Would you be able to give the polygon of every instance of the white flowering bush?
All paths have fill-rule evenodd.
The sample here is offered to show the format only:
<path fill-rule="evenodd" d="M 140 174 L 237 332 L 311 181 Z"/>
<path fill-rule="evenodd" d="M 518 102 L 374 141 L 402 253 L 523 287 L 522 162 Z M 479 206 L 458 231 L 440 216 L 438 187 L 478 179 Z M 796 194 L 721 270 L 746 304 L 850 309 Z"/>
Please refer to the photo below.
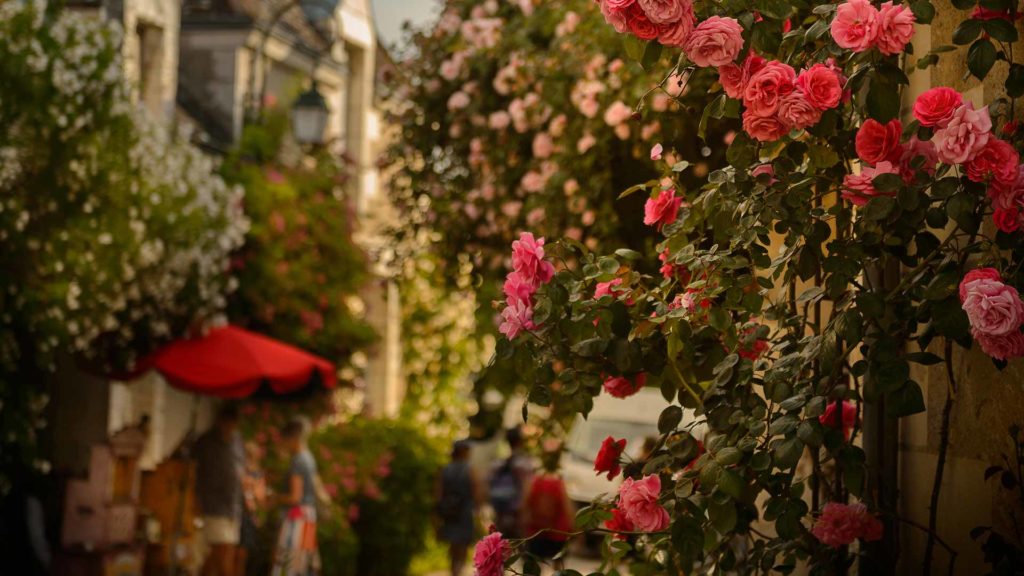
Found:
<path fill-rule="evenodd" d="M 0 75 L 7 80 L 0 85 L 0 270 L 0 400 L 14 397 L 9 387 L 27 381 L 26 370 L 53 366 L 58 352 L 83 357 L 102 369 L 126 366 L 156 344 L 201 327 L 220 312 L 233 282 L 228 273 L 230 254 L 241 245 L 248 224 L 242 211 L 242 190 L 228 187 L 214 171 L 213 161 L 187 142 L 186 134 L 170 133 L 132 105 L 119 58 L 120 31 L 100 20 L 30 2 L 0 4 Z M 18 427 L 7 415 L 25 404 L 5 402 L 0 408 L 3 425 Z M 4 444 L 23 432 L 0 429 Z"/>

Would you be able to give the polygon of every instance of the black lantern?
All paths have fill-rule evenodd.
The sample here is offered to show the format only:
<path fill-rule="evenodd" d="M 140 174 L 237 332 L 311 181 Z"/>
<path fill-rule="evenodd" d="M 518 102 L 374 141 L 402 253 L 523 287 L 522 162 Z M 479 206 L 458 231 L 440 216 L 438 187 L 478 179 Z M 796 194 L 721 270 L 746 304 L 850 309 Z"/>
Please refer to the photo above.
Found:
<path fill-rule="evenodd" d="M 301 144 L 318 145 L 324 143 L 324 135 L 329 113 L 329 109 L 323 96 L 317 89 L 315 81 L 310 89 L 300 95 L 293 105 L 293 130 L 295 139 Z"/>

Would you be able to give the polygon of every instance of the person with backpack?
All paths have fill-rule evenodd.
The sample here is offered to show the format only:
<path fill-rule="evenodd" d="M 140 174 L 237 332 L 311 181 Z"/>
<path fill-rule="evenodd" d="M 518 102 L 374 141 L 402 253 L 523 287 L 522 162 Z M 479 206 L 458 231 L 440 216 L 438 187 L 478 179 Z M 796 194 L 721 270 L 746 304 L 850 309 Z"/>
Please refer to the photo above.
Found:
<path fill-rule="evenodd" d="M 529 483 L 533 475 L 533 461 L 526 451 L 520 428 L 516 427 L 508 429 L 506 437 L 511 453 L 491 474 L 489 485 L 490 504 L 494 512 L 494 522 L 497 529 L 508 538 L 519 538 L 524 537 L 521 520 L 521 505 L 525 488 Z"/>
<path fill-rule="evenodd" d="M 437 531 L 438 539 L 449 544 L 449 557 L 452 576 L 460 576 L 466 562 L 468 550 L 474 539 L 474 514 L 482 499 L 478 481 L 468 462 L 470 446 L 467 441 L 461 440 L 454 443 L 450 462 L 441 471 L 436 486 L 436 501 Z"/>

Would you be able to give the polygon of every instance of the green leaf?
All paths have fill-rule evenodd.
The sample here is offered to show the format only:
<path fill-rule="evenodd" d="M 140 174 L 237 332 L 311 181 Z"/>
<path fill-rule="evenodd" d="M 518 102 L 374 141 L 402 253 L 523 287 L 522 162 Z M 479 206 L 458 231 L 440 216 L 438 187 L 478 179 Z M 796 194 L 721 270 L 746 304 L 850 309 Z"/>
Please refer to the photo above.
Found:
<path fill-rule="evenodd" d="M 625 52 L 629 58 L 638 62 L 642 60 L 646 47 L 645 42 L 633 35 L 629 34 L 622 35 Z"/>
<path fill-rule="evenodd" d="M 731 324 L 731 316 L 727 311 L 719 307 L 713 307 L 709 313 L 709 323 L 712 327 L 721 332 L 725 332 Z"/>
<path fill-rule="evenodd" d="M 649 70 L 655 68 L 661 56 L 663 47 L 661 43 L 656 41 L 648 41 L 645 47 L 640 62 L 642 68 Z"/>
<path fill-rule="evenodd" d="M 1024 65 L 1015 63 L 1011 64 L 1005 84 L 1007 95 L 1013 98 L 1024 96 Z"/>
<path fill-rule="evenodd" d="M 908 361 L 923 365 L 934 365 L 942 362 L 943 358 L 931 353 L 921 351 L 923 352 L 908 353 L 906 357 Z"/>
<path fill-rule="evenodd" d="M 736 464 L 741 460 L 743 455 L 741 451 L 735 447 L 729 446 L 722 449 L 717 453 L 715 455 L 715 460 L 722 466 L 730 466 Z"/>
<path fill-rule="evenodd" d="M 665 408 L 661 413 L 658 420 L 658 429 L 662 434 L 666 434 L 674 430 L 679 425 L 682 420 L 683 414 L 682 409 L 678 406 L 673 405 Z"/>
<path fill-rule="evenodd" d="M 872 78 L 867 98 L 867 109 L 870 116 L 880 122 L 885 123 L 897 117 L 899 113 L 900 104 L 899 99 L 893 96 L 898 93 L 898 83 L 892 81 L 881 75 L 876 73 Z"/>
<path fill-rule="evenodd" d="M 910 7 L 918 24 L 930 24 L 934 17 L 935 13 L 935 7 L 927 0 L 917 0 L 916 2 L 912 3 Z"/>
<path fill-rule="evenodd" d="M 727 97 L 724 93 L 716 98 L 705 107 L 698 126 L 698 135 L 702 140 L 706 140 L 706 135 L 708 120 L 714 114 L 715 110 L 722 110 Z"/>
<path fill-rule="evenodd" d="M 632 186 L 626 189 L 626 190 L 619 194 L 618 199 L 622 199 L 635 193 L 641 191 L 646 191 L 650 183 L 640 183 Z"/>
<path fill-rule="evenodd" d="M 972 8 L 976 5 L 978 0 L 951 0 L 954 7 L 960 10 L 966 10 Z"/>
<path fill-rule="evenodd" d="M 982 22 L 978 20 L 969 19 L 961 22 L 954 31 L 952 35 L 952 40 L 955 45 L 964 45 L 968 44 L 978 37 L 982 30 Z"/>
<path fill-rule="evenodd" d="M 974 42 L 968 50 L 967 60 L 968 68 L 972 74 L 979 79 L 984 79 L 992 68 L 997 58 L 997 52 L 995 47 L 991 41 L 985 37 Z"/>
<path fill-rule="evenodd" d="M 708 500 L 708 514 L 712 525 L 719 534 L 725 535 L 731 531 L 736 526 L 737 516 L 735 505 L 730 499 L 722 504 L 717 503 L 713 500 Z"/>
<path fill-rule="evenodd" d="M 774 465 L 783 470 L 791 468 L 797 464 L 803 451 L 804 446 L 801 440 L 796 437 L 791 437 L 776 444 L 773 450 L 774 460 Z"/>
<path fill-rule="evenodd" d="M 739 167 L 745 167 L 750 165 L 755 158 L 756 150 L 754 142 L 749 138 L 742 134 L 737 134 L 727 150 L 727 159 L 731 165 Z"/>
<path fill-rule="evenodd" d="M 922 390 L 918 384 L 913 381 L 909 381 L 902 387 L 888 394 L 886 398 L 886 411 L 888 416 L 895 417 L 902 417 L 923 412 L 925 411 L 925 407 Z"/>
<path fill-rule="evenodd" d="M 823 433 L 820 424 L 817 419 L 812 420 L 806 420 L 801 423 L 797 431 L 797 437 L 807 445 L 812 447 L 816 447 L 821 445 L 823 441 Z"/>
<path fill-rule="evenodd" d="M 745 488 L 745 484 L 742 477 L 736 471 L 729 469 L 724 469 L 719 477 L 717 487 L 723 493 L 737 500 L 741 499 Z"/>
<path fill-rule="evenodd" d="M 862 214 L 865 219 L 873 221 L 883 220 L 891 214 L 896 204 L 895 199 L 889 196 L 878 196 L 871 199 L 863 209 Z"/>
<path fill-rule="evenodd" d="M 986 33 L 996 40 L 1010 43 L 1018 41 L 1018 32 L 1012 23 L 1004 19 L 998 18 L 996 19 L 988 20 L 984 22 L 983 27 Z"/>

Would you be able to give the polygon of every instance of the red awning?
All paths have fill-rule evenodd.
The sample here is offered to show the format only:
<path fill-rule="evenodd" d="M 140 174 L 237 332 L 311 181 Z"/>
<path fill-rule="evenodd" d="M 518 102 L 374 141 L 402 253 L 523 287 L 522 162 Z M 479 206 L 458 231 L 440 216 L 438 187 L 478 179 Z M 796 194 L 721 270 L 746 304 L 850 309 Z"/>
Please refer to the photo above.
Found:
<path fill-rule="evenodd" d="M 231 325 L 213 329 L 201 338 L 179 340 L 161 349 L 141 363 L 140 368 L 157 370 L 175 387 L 198 394 L 235 399 L 252 395 L 265 383 L 275 394 L 286 394 L 298 391 L 309 384 L 317 377 L 324 388 L 333 389 L 337 383 L 334 365 L 329 361 L 279 341 Z"/>

